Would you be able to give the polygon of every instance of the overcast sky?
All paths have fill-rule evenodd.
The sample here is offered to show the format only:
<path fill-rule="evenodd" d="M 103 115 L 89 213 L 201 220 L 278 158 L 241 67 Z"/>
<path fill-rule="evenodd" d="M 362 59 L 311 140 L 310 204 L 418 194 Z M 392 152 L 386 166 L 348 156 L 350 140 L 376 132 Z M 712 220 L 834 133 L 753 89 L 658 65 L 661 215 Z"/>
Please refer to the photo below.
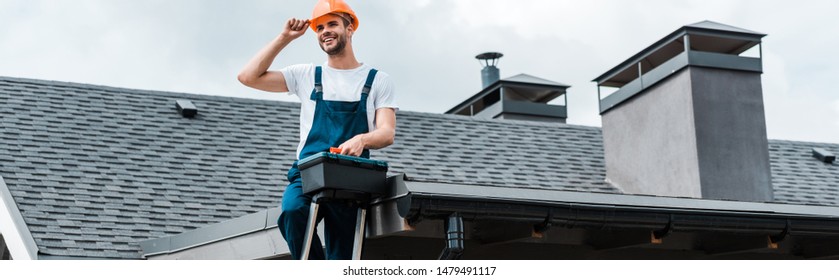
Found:
<path fill-rule="evenodd" d="M 831 84 L 839 78 L 839 22 L 837 1 L 714 1 L 643 1 L 429 0 L 419 1 L 347 0 L 360 18 L 360 26 L 353 40 L 358 59 L 390 74 L 396 83 L 400 107 L 404 110 L 441 113 L 481 90 L 480 66 L 473 56 L 489 50 L 505 53 L 499 64 L 502 78 L 524 73 L 570 85 L 568 123 L 600 127 L 595 84 L 591 80 L 683 25 L 709 20 L 768 34 L 763 40 L 764 72 L 762 76 L 769 138 L 839 143 L 839 93 Z M 254 53 L 281 32 L 283 23 L 290 17 L 308 18 L 316 1 L 204 0 L 76 0 L 70 1 L 0 0 L 0 75 L 167 91 L 297 101 L 286 94 L 263 93 L 241 86 L 235 76 Z M 289 64 L 326 62 L 325 54 L 318 48 L 311 30 L 280 53 L 273 70 Z"/>

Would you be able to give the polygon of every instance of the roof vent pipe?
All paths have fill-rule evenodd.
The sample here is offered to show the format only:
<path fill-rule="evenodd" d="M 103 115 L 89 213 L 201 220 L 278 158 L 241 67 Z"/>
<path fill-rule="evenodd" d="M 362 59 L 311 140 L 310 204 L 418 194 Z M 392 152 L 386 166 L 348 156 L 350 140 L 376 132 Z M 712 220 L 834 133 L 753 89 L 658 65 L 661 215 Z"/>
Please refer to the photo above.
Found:
<path fill-rule="evenodd" d="M 457 260 L 461 258 L 464 250 L 464 226 L 462 216 L 456 212 L 451 214 L 450 214 L 445 223 L 446 237 L 446 245 L 438 260 Z"/>
<path fill-rule="evenodd" d="M 500 70 L 496 66 L 499 60 L 503 55 L 502 53 L 494 52 L 488 52 L 477 55 L 476 57 L 481 63 L 484 67 L 481 72 L 482 76 L 482 88 L 486 88 L 488 87 L 500 79 Z"/>

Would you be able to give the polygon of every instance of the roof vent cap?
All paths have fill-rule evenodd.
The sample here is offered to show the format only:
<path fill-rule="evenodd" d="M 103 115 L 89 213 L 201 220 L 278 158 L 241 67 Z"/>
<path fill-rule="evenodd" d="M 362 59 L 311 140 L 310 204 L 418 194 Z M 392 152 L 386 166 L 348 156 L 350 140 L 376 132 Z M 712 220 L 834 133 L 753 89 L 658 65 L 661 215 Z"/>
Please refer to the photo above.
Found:
<path fill-rule="evenodd" d="M 176 108 L 180 114 L 184 117 L 189 118 L 193 118 L 196 114 L 197 116 L 198 111 L 197 107 L 190 101 L 188 100 L 177 100 L 176 103 Z"/>
<path fill-rule="evenodd" d="M 503 54 L 496 52 L 485 52 L 474 57 L 479 60 L 484 67 L 481 72 L 482 74 L 482 88 L 486 88 L 488 87 L 500 79 L 500 70 L 496 67 L 500 58 L 503 57 Z"/>
<path fill-rule="evenodd" d="M 835 155 L 824 149 L 820 148 L 812 148 L 813 156 L 823 162 L 828 163 L 833 163 L 835 160 Z"/>

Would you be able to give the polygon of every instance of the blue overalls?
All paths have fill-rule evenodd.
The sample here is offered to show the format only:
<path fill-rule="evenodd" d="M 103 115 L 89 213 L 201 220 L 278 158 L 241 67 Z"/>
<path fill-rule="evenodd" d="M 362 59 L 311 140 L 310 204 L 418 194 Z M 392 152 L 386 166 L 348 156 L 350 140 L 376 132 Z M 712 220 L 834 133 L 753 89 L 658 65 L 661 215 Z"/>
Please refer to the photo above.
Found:
<path fill-rule="evenodd" d="M 321 80 L 322 68 L 318 65 L 315 69 L 315 84 L 310 99 L 316 102 L 312 128 L 298 158 L 301 159 L 320 152 L 328 151 L 330 147 L 336 147 L 355 136 L 369 131 L 367 115 L 367 99 L 377 72 L 377 69 L 370 69 L 359 101 L 353 102 L 323 100 L 323 89 Z M 284 192 L 282 200 L 282 211 L 278 221 L 279 229 L 286 240 L 293 259 L 300 259 L 312 199 L 312 195 L 302 193 L 301 176 L 295 161 L 288 173 L 289 184 Z M 325 232 L 327 255 L 328 259 L 351 259 L 355 225 L 358 206 L 346 202 L 336 201 L 322 203 L 318 212 L 317 223 L 325 218 Z M 308 259 L 316 260 L 325 258 L 319 237 L 314 234 Z M 360 157 L 369 158 L 369 152 L 366 148 Z"/>

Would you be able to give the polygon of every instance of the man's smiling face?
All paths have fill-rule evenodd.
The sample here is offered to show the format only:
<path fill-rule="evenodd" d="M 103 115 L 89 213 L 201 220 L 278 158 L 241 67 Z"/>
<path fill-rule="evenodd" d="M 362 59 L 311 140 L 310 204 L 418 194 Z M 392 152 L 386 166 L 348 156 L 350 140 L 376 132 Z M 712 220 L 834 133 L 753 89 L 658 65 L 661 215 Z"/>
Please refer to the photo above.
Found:
<path fill-rule="evenodd" d="M 335 14 L 329 14 L 318 18 L 316 24 L 316 29 L 319 45 L 324 52 L 331 56 L 341 54 L 344 50 L 348 42 L 353 30 L 353 25 L 345 26 L 345 19 Z"/>

